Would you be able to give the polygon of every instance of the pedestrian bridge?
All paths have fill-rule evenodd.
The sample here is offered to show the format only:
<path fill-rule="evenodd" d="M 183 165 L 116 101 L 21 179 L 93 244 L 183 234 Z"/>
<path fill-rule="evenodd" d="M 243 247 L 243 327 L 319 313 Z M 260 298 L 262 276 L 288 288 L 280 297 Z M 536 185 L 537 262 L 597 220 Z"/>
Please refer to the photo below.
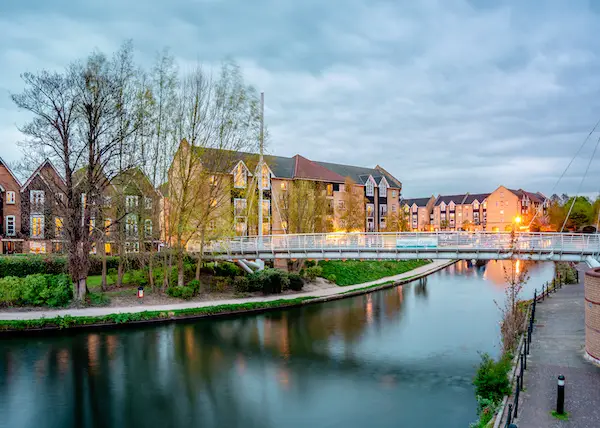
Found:
<path fill-rule="evenodd" d="M 296 234 L 243 237 L 231 238 L 213 242 L 204 249 L 207 254 L 216 259 L 232 260 L 241 259 L 436 259 L 498 260 L 505 259 L 517 259 L 526 260 L 586 262 L 592 266 L 600 266 L 596 261 L 600 256 L 600 234 L 559 233 L 530 233 L 466 232 L 441 232 L 395 233 L 344 233 Z"/>

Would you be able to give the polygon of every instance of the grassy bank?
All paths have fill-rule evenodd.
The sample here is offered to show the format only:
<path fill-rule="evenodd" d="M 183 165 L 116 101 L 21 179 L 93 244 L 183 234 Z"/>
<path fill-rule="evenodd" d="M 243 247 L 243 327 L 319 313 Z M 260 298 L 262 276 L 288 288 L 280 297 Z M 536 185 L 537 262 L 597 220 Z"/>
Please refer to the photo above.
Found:
<path fill-rule="evenodd" d="M 420 267 L 429 264 L 431 260 L 369 261 L 350 260 L 346 261 L 330 260 L 332 261 L 322 261 L 318 264 L 322 269 L 322 275 L 325 279 L 335 275 L 335 281 L 337 285 L 344 286 L 352 285 L 377 280 L 386 277 L 401 274 Z"/>
<path fill-rule="evenodd" d="M 117 313 L 99 317 L 87 316 L 76 317 L 70 316 L 37 319 L 33 320 L 0 320 L 0 331 L 14 331 L 33 330 L 57 328 L 62 329 L 80 326 L 122 324 L 137 322 L 163 320 L 172 320 L 180 318 L 197 317 L 212 315 L 278 308 L 294 306 L 315 298 L 311 296 L 291 299 L 282 299 L 265 302 L 254 302 L 239 304 L 228 304 L 197 308 L 192 308 L 168 311 L 148 311 L 133 313 Z"/>

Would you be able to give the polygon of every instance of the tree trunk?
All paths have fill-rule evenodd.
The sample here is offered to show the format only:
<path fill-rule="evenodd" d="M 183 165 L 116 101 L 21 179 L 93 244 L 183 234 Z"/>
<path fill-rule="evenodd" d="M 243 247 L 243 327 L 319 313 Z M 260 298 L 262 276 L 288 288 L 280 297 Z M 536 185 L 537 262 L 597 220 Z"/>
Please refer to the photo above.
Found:
<path fill-rule="evenodd" d="M 117 284 L 117 287 L 122 287 L 123 283 L 124 269 L 124 256 L 123 252 L 120 252 L 119 262 L 118 267 Z"/>
<path fill-rule="evenodd" d="M 76 284 L 75 289 L 75 297 L 76 301 L 82 303 L 85 301 L 87 290 L 86 278 L 85 277 L 83 278 L 79 278 Z"/>
<path fill-rule="evenodd" d="M 151 245 L 149 253 L 149 261 L 148 265 L 149 269 L 149 282 L 152 292 L 156 291 L 155 290 L 155 285 L 153 273 L 153 257 L 154 259 L 153 247 L 154 243 L 151 243 Z"/>
<path fill-rule="evenodd" d="M 205 234 L 203 229 L 201 233 L 200 252 L 198 258 L 197 266 L 196 269 L 195 278 L 198 282 L 200 279 L 201 268 L 203 261 L 203 256 L 204 244 Z"/>
<path fill-rule="evenodd" d="M 163 280 L 162 289 L 163 293 L 169 286 L 170 274 L 172 266 L 172 251 L 169 251 L 169 255 L 167 259 L 167 256 L 165 252 L 164 263 L 164 273 Z"/>
<path fill-rule="evenodd" d="M 177 285 L 179 286 L 183 286 L 184 284 L 184 268 L 183 253 L 183 249 L 179 246 L 177 250 L 177 266 L 178 276 Z"/>

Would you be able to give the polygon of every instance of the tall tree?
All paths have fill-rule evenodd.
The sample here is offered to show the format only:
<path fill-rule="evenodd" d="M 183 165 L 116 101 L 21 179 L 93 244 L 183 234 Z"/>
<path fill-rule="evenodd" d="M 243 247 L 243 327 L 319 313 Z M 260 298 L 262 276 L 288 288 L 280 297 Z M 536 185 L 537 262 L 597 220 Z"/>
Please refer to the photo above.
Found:
<path fill-rule="evenodd" d="M 339 225 L 341 229 L 347 232 L 356 231 L 364 231 L 365 227 L 365 206 L 366 200 L 362 188 L 355 183 L 350 177 L 347 177 L 344 185 L 344 192 L 341 199 L 342 204 L 340 205 L 341 211 L 339 218 Z"/>

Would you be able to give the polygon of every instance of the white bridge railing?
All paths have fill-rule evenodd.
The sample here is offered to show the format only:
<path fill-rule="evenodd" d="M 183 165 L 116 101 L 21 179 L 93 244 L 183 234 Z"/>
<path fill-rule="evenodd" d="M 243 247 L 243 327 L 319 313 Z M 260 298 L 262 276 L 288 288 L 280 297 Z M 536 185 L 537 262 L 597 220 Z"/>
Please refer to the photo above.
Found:
<path fill-rule="evenodd" d="M 297 234 L 243 237 L 232 238 L 213 242 L 206 247 L 206 252 L 218 258 L 333 258 L 414 258 L 418 257 L 437 258 L 480 258 L 484 259 L 513 257 L 534 259 L 582 261 L 591 256 L 596 258 L 600 252 L 600 235 L 594 234 L 540 233 L 516 233 L 513 241 L 510 233 L 486 232 L 429 232 L 407 233 L 343 233 Z"/>

